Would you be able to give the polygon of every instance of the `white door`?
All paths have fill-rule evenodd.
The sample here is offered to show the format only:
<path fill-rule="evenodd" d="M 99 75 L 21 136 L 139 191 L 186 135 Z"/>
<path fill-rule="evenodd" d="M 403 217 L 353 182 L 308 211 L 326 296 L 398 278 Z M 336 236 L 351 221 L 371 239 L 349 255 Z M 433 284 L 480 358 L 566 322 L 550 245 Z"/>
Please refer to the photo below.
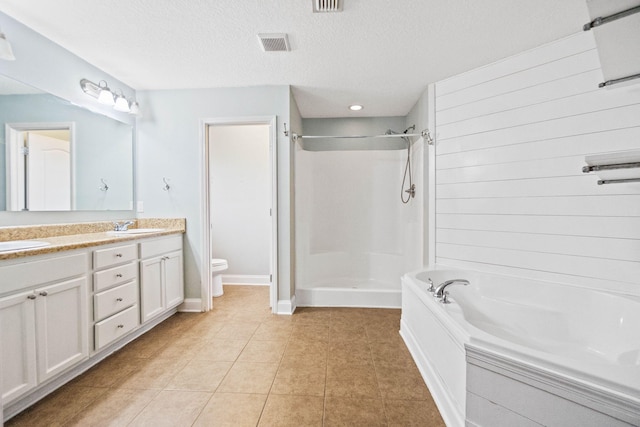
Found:
<path fill-rule="evenodd" d="M 28 154 L 27 159 L 27 209 L 31 211 L 66 211 L 71 209 L 71 155 L 70 142 L 35 133 L 27 132 L 27 139 Z"/>

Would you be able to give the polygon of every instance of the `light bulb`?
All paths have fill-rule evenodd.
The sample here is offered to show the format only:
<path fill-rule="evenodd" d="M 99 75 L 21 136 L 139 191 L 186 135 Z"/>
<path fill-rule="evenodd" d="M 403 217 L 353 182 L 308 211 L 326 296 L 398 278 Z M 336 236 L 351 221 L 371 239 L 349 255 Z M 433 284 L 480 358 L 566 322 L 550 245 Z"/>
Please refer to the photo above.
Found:
<path fill-rule="evenodd" d="M 137 101 L 132 101 L 130 105 L 130 114 L 137 115 L 140 113 L 139 105 Z"/>
<path fill-rule="evenodd" d="M 114 95 L 113 94 L 107 85 L 106 81 L 103 80 L 99 82 L 100 92 L 98 98 L 98 102 L 106 105 L 113 106 L 115 103 Z"/>
<path fill-rule="evenodd" d="M 121 95 L 116 95 L 114 109 L 118 111 L 126 112 L 130 112 L 130 108 L 128 100 L 123 96 Z"/>

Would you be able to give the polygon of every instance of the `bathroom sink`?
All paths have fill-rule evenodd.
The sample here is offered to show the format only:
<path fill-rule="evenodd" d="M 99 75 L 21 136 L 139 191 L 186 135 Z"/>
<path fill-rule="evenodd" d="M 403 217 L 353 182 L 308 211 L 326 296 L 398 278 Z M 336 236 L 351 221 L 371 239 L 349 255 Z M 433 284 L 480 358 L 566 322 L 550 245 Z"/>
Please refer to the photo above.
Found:
<path fill-rule="evenodd" d="M 22 250 L 40 247 L 49 246 L 51 243 L 41 241 L 31 240 L 19 240 L 17 241 L 12 241 L 0 242 L 0 252 L 13 251 Z"/>
<path fill-rule="evenodd" d="M 164 228 L 137 228 L 133 229 L 129 229 L 124 231 L 112 231 L 106 232 L 109 234 L 118 235 L 122 235 L 143 234 L 161 232 L 165 230 Z"/>

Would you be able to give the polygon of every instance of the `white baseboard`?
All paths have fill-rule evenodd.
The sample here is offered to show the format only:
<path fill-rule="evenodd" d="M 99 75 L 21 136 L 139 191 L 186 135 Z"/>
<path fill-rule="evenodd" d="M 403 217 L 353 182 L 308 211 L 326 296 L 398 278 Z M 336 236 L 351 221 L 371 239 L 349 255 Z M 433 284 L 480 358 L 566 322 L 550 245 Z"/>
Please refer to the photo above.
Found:
<path fill-rule="evenodd" d="M 230 285 L 249 285 L 270 286 L 270 275 L 240 275 L 222 274 L 222 281 L 225 286 Z"/>
<path fill-rule="evenodd" d="M 187 298 L 178 308 L 178 312 L 202 312 L 202 302 L 201 298 Z"/>
<path fill-rule="evenodd" d="M 295 312 L 296 306 L 295 295 L 290 299 L 292 300 L 279 300 L 277 304 L 277 314 L 282 315 L 291 315 Z"/>

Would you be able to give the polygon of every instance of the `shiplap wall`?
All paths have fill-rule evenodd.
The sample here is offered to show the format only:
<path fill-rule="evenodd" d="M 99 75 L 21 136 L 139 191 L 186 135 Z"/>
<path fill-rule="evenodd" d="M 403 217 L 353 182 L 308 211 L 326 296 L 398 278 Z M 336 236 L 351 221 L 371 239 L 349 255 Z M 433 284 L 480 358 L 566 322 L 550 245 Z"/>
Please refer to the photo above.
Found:
<path fill-rule="evenodd" d="M 578 34 L 435 84 L 436 184 L 436 206 L 435 239 L 437 263 L 640 295 L 640 183 L 597 185 L 597 176 L 581 173 L 585 155 L 635 149 L 640 149 L 640 86 L 609 90 L 598 88 L 602 75 L 592 33 Z"/>

